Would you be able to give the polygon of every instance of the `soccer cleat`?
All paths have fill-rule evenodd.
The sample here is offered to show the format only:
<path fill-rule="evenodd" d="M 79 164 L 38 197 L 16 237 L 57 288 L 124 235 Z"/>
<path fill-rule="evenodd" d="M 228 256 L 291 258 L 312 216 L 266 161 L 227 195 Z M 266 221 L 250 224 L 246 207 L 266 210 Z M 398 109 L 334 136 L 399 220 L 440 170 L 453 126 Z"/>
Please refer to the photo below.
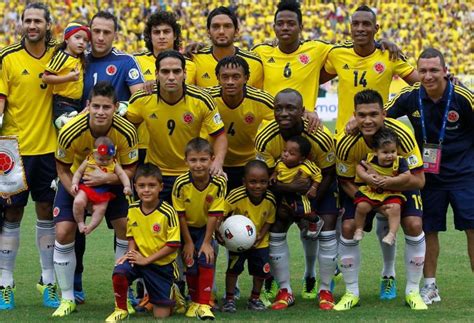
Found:
<path fill-rule="evenodd" d="M 186 303 L 185 299 L 181 293 L 179 288 L 177 284 L 173 284 L 171 288 L 171 299 L 175 300 L 174 313 L 183 314 L 186 312 Z"/>
<path fill-rule="evenodd" d="M 272 309 L 277 310 L 282 310 L 287 308 L 290 306 L 294 305 L 295 302 L 293 294 L 288 292 L 288 291 L 285 287 L 284 289 L 280 289 L 277 295 L 273 304 L 272 305 Z"/>
<path fill-rule="evenodd" d="M 210 305 L 213 312 L 218 311 L 219 311 L 220 307 L 219 309 L 218 297 L 213 291 L 211 294 L 210 302 L 209 300 L 209 305 Z"/>
<path fill-rule="evenodd" d="M 146 293 L 140 302 L 136 307 L 135 310 L 138 312 L 149 312 L 153 310 L 153 306 L 149 301 L 149 297 Z"/>
<path fill-rule="evenodd" d="M 331 292 L 327 290 L 321 290 L 318 295 L 319 303 L 319 308 L 322 310 L 331 310 L 333 309 L 335 305 L 333 296 Z"/>
<path fill-rule="evenodd" d="M 40 281 L 36 286 L 37 290 L 42 294 L 43 300 L 43 304 L 45 307 L 54 308 L 58 308 L 60 304 L 57 285 L 55 284 L 50 284 L 44 285 L 41 279 Z"/>
<path fill-rule="evenodd" d="M 267 293 L 262 292 L 260 296 L 260 299 L 262 302 L 266 307 L 270 307 L 272 303 L 268 298 L 266 294 Z"/>
<path fill-rule="evenodd" d="M 427 310 L 428 308 L 426 304 L 424 302 L 419 292 L 411 291 L 408 295 L 407 293 L 405 300 L 406 300 L 406 304 L 413 310 Z"/>
<path fill-rule="evenodd" d="M 14 287 L 9 286 L 3 287 L 5 286 L 0 286 L 0 310 L 10 310 L 14 308 L 15 307 L 14 294 Z"/>
<path fill-rule="evenodd" d="M 266 309 L 266 307 L 264 303 L 258 298 L 254 299 L 249 299 L 247 304 L 247 308 L 250 310 L 257 311 L 265 311 Z"/>
<path fill-rule="evenodd" d="M 441 300 L 437 286 L 435 283 L 433 283 L 429 285 L 425 285 L 425 286 L 421 288 L 420 294 L 423 300 L 426 305 L 430 305 L 434 302 L 440 302 Z"/>
<path fill-rule="evenodd" d="M 223 312 L 230 313 L 234 313 L 237 311 L 236 304 L 234 299 L 225 299 L 221 308 L 222 313 Z"/>
<path fill-rule="evenodd" d="M 199 307 L 199 305 L 198 303 L 190 302 L 188 306 L 188 308 L 185 314 L 186 317 L 191 317 L 195 318 L 197 314 L 197 311 Z"/>
<path fill-rule="evenodd" d="M 71 313 L 76 311 L 76 304 L 74 300 L 72 300 L 62 299 L 60 305 L 52 315 L 52 317 L 64 317 L 71 314 Z"/>
<path fill-rule="evenodd" d="M 343 311 L 348 310 L 354 307 L 359 305 L 359 297 L 348 291 L 346 291 L 346 292 L 342 297 L 340 301 L 333 307 L 334 310 L 339 311 Z"/>
<path fill-rule="evenodd" d="M 215 318 L 210 305 L 202 304 L 198 304 L 198 307 L 196 311 L 196 315 L 198 319 L 203 320 L 214 320 Z"/>
<path fill-rule="evenodd" d="M 264 285 L 264 290 L 263 292 L 269 301 L 275 298 L 279 290 L 279 288 L 277 283 L 272 277 L 270 278 L 265 280 Z"/>
<path fill-rule="evenodd" d="M 356 229 L 353 236 L 353 240 L 357 241 L 361 241 L 363 239 L 364 233 L 362 229 Z"/>
<path fill-rule="evenodd" d="M 133 307 L 137 306 L 139 302 L 136 297 L 135 297 L 133 288 L 130 286 L 129 285 L 128 294 L 128 299 Z"/>
<path fill-rule="evenodd" d="M 336 264 L 336 269 L 333 277 L 330 284 L 330 289 L 331 293 L 333 293 L 335 288 L 336 284 L 342 281 L 343 280 L 343 276 L 341 271 L 340 271 L 338 266 Z"/>
<path fill-rule="evenodd" d="M 380 291 L 380 296 L 379 296 L 381 300 L 391 300 L 397 297 L 396 281 L 393 276 L 388 277 L 388 279 L 385 275 L 381 280 Z"/>
<path fill-rule="evenodd" d="M 106 318 L 105 322 L 118 322 L 128 318 L 129 313 L 125 310 L 117 308 L 116 308 L 113 313 Z"/>
<path fill-rule="evenodd" d="M 302 298 L 305 299 L 315 299 L 317 298 L 316 281 L 315 277 L 305 277 L 303 281 Z"/>
<path fill-rule="evenodd" d="M 74 290 L 74 294 L 75 302 L 77 305 L 80 305 L 85 303 L 85 294 L 83 290 Z"/>

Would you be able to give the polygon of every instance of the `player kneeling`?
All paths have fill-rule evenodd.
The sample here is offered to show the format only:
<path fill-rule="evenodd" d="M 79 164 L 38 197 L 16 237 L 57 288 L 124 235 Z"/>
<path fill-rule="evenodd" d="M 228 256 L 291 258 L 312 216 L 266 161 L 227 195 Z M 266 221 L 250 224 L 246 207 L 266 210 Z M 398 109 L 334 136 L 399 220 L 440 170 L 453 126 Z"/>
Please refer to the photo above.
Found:
<path fill-rule="evenodd" d="M 231 191 L 226 199 L 226 214 L 241 214 L 250 218 L 255 225 L 257 236 L 255 243 L 251 249 L 241 252 L 229 252 L 229 257 L 228 268 L 226 274 L 226 297 L 222 309 L 223 312 L 236 313 L 236 304 L 234 298 L 235 288 L 238 276 L 243 272 L 245 260 L 248 260 L 248 268 L 249 274 L 253 276 L 253 285 L 248 304 L 248 309 L 252 310 L 261 311 L 266 309 L 265 305 L 260 299 L 260 293 L 265 279 L 270 278 L 269 251 L 269 227 L 275 222 L 276 202 L 274 195 L 267 189 L 269 184 L 269 171 L 266 164 L 261 161 L 256 160 L 246 163 L 245 170 L 243 181 L 245 185 Z"/>
<path fill-rule="evenodd" d="M 135 177 L 135 189 L 140 200 L 129 207 L 127 226 L 128 252 L 118 260 L 112 276 L 115 297 L 116 309 L 105 321 L 114 322 L 125 319 L 128 315 L 127 306 L 127 299 L 128 287 L 136 278 L 143 278 L 150 300 L 153 305 L 153 313 L 155 318 L 164 318 L 171 315 L 174 302 L 171 297 L 174 274 L 177 269 L 175 261 L 180 243 L 180 229 L 178 216 L 174 209 L 167 203 L 159 199 L 159 194 L 163 186 L 161 173 L 158 167 L 148 163 L 138 167 Z"/>

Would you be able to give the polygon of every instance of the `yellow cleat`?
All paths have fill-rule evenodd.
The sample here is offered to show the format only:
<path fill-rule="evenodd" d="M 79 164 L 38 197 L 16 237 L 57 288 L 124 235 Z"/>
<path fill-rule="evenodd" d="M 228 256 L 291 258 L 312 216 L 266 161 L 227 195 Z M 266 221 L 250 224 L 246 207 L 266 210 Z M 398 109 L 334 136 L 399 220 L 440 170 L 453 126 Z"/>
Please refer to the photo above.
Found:
<path fill-rule="evenodd" d="M 428 308 L 426 304 L 424 302 L 419 292 L 412 291 L 406 296 L 405 301 L 406 299 L 406 304 L 413 310 L 427 310 Z"/>
<path fill-rule="evenodd" d="M 174 283 L 171 288 L 171 297 L 175 302 L 174 312 L 180 314 L 182 314 L 186 312 L 186 303 L 185 299 L 181 293 L 178 286 Z"/>
<path fill-rule="evenodd" d="M 129 315 L 128 311 L 122 309 L 116 308 L 114 312 L 106 318 L 105 322 L 118 322 L 126 319 L 128 316 Z"/>
<path fill-rule="evenodd" d="M 60 305 L 52 315 L 52 317 L 64 317 L 76 311 L 76 304 L 74 300 L 62 299 Z"/>
<path fill-rule="evenodd" d="M 337 311 L 343 311 L 348 310 L 354 307 L 359 305 L 359 302 L 360 298 L 352 293 L 348 291 L 346 291 L 346 292 L 341 299 L 334 307 L 333 309 Z"/>
<path fill-rule="evenodd" d="M 211 307 L 210 305 L 206 305 L 200 304 L 196 312 L 196 315 L 198 319 L 203 320 L 214 320 L 215 318 L 214 314 L 211 309 Z"/>
<path fill-rule="evenodd" d="M 185 314 L 186 317 L 195 318 L 197 314 L 197 311 L 199 307 L 199 305 L 198 303 L 190 302 L 188 306 L 188 308 Z"/>

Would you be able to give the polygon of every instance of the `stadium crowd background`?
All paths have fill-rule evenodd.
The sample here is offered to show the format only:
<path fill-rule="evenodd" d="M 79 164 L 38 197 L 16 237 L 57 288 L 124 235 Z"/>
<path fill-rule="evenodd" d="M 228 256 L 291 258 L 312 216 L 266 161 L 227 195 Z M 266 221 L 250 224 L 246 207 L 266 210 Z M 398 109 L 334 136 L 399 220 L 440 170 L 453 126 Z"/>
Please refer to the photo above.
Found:
<path fill-rule="evenodd" d="M 220 5 L 230 5 L 232 9 L 237 11 L 240 21 L 240 34 L 236 44 L 243 48 L 250 48 L 259 43 L 273 41 L 274 35 L 272 27 L 276 0 L 235 0 L 231 1 L 205 0 L 186 0 L 182 1 L 168 0 L 151 1 L 147 0 L 125 0 L 119 1 L 109 0 L 57 1 L 44 1 L 49 4 L 54 20 L 53 32 L 57 38 L 61 38 L 63 29 L 72 20 L 88 22 L 98 8 L 109 10 L 119 18 L 120 24 L 119 38 L 115 43 L 115 47 L 129 53 L 134 53 L 145 49 L 142 33 L 147 16 L 158 10 L 171 10 L 175 11 L 182 26 L 183 46 L 193 41 L 207 42 L 206 17 L 210 10 Z M 380 26 L 378 38 L 384 37 L 398 44 L 413 64 L 423 48 L 430 46 L 443 50 L 450 72 L 459 77 L 469 88 L 473 88 L 472 75 L 474 74 L 472 33 L 474 28 L 474 5 L 469 0 L 443 1 L 432 1 L 374 0 L 365 2 L 376 9 Z M 350 14 L 363 2 L 303 0 L 302 5 L 304 16 L 304 24 L 303 39 L 319 39 L 334 43 L 350 39 Z M 10 44 L 20 39 L 20 15 L 28 1 L 20 0 L 1 0 L 0 5 L 0 48 Z"/>

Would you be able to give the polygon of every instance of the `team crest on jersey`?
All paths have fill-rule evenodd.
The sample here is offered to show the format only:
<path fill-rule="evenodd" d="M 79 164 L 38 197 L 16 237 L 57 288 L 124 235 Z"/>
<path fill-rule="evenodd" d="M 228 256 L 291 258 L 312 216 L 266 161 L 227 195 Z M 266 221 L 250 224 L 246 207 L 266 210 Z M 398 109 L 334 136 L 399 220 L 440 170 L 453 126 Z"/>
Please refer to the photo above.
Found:
<path fill-rule="evenodd" d="M 252 124 L 255 120 L 255 116 L 251 113 L 247 113 L 244 117 L 244 119 L 245 123 L 250 124 Z"/>
<path fill-rule="evenodd" d="M 138 79 L 140 75 L 139 71 L 135 68 L 131 68 L 133 69 L 130 69 L 128 74 L 130 78 L 130 79 L 134 80 Z"/>
<path fill-rule="evenodd" d="M 187 112 L 183 114 L 183 119 L 184 123 L 189 124 L 191 124 L 192 123 L 194 119 L 193 115 L 189 112 Z"/>
<path fill-rule="evenodd" d="M 457 122 L 459 119 L 459 115 L 457 111 L 451 110 L 448 113 L 448 121 L 454 123 L 452 122 Z"/>
<path fill-rule="evenodd" d="M 300 54 L 298 58 L 301 63 L 305 65 L 309 63 L 310 59 L 310 57 L 309 56 L 305 54 Z"/>
<path fill-rule="evenodd" d="M 270 265 L 267 261 L 263 267 L 263 272 L 265 273 L 269 273 L 270 271 Z"/>
<path fill-rule="evenodd" d="M 152 228 L 153 232 L 157 233 L 160 232 L 161 228 L 161 227 L 158 223 L 154 223 L 156 224 L 153 224 Z"/>
<path fill-rule="evenodd" d="M 110 76 L 111 76 L 115 75 L 117 71 L 117 67 L 115 65 L 111 64 L 106 67 L 106 74 Z"/>
<path fill-rule="evenodd" d="M 60 209 L 59 207 L 55 207 L 53 210 L 53 217 L 57 217 L 60 213 Z"/>
<path fill-rule="evenodd" d="M 205 199 L 206 203 L 211 204 L 214 200 L 213 196 L 211 195 L 207 195 Z"/>
<path fill-rule="evenodd" d="M 130 159 L 134 159 L 138 157 L 138 151 L 139 150 L 135 149 L 131 151 L 130 150 L 129 157 Z"/>
<path fill-rule="evenodd" d="M 383 73 L 385 70 L 385 65 L 383 63 L 379 62 L 378 62 L 374 64 L 374 70 L 379 74 Z"/>

